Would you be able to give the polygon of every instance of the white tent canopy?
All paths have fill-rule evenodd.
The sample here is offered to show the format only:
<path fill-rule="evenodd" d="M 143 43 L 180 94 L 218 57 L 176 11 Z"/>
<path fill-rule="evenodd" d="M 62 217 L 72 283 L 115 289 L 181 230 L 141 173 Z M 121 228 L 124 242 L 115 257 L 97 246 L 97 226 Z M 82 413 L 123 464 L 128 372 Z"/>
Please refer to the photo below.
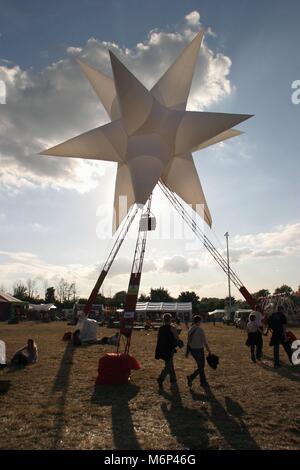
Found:
<path fill-rule="evenodd" d="M 171 302 L 173 303 L 167 302 L 137 302 L 136 308 L 137 316 L 144 317 L 148 314 L 157 314 L 161 317 L 165 313 L 170 313 L 174 315 L 178 318 L 183 319 L 187 314 L 190 320 L 192 316 L 192 302 Z"/>
<path fill-rule="evenodd" d="M 51 310 L 55 310 L 58 308 L 53 304 L 29 304 L 29 311 L 47 312 L 48 312 Z"/>
<path fill-rule="evenodd" d="M 209 316 L 214 315 L 218 315 L 218 316 L 222 314 L 225 314 L 226 311 L 223 309 L 216 309 L 216 310 L 209 312 L 208 313 Z"/>

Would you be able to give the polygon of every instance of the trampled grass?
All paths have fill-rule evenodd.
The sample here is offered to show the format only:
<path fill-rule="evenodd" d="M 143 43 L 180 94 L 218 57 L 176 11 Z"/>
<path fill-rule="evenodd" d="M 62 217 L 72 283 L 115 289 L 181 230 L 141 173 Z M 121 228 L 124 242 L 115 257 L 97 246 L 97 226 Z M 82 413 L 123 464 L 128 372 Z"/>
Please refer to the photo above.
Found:
<path fill-rule="evenodd" d="M 177 352 L 175 362 L 178 379 L 178 387 L 172 390 L 167 380 L 163 392 L 159 394 L 156 379 L 163 363 L 154 359 L 154 354 L 157 332 L 153 331 L 134 332 L 131 352 L 141 363 L 142 369 L 132 373 L 131 385 L 125 386 L 94 388 L 99 358 L 107 351 L 114 351 L 115 347 L 98 345 L 75 348 L 61 340 L 64 332 L 70 329 L 65 323 L 21 323 L 17 325 L 0 324 L 0 339 L 6 341 L 8 358 L 31 337 L 37 342 L 39 349 L 39 360 L 37 364 L 16 372 L 0 371 L 0 449 L 230 449 L 300 449 L 300 366 L 291 367 L 287 362 L 284 351 L 280 351 L 283 362 L 282 368 L 274 370 L 272 363 L 272 351 L 265 338 L 263 364 L 252 364 L 249 357 L 249 351 L 245 344 L 245 333 L 230 326 L 204 324 L 212 350 L 221 357 L 219 368 L 215 371 L 206 366 L 207 375 L 212 389 L 208 393 L 201 389 L 198 380 L 194 382 L 192 390 L 187 387 L 185 376 L 195 368 L 192 358 L 185 358 L 183 349 Z M 100 337 L 114 332 L 101 328 Z M 181 337 L 186 341 L 186 331 L 183 326 Z M 300 330 L 293 329 L 299 339 Z"/>

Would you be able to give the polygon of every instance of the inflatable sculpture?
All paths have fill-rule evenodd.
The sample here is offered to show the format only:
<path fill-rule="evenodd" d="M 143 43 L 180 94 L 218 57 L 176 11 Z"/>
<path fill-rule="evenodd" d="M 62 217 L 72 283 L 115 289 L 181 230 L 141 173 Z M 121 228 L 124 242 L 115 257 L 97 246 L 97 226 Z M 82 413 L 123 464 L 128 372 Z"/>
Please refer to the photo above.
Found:
<path fill-rule="evenodd" d="M 186 111 L 186 106 L 200 45 L 204 36 L 201 30 L 150 91 L 129 71 L 110 50 L 110 56 L 113 78 L 107 76 L 78 59 L 79 65 L 89 80 L 111 119 L 110 123 L 91 130 L 42 152 L 41 155 L 47 155 L 113 161 L 118 163 L 115 191 L 115 227 L 117 229 L 125 214 L 120 214 L 120 196 L 127 196 L 127 210 L 135 203 L 144 206 L 159 179 L 196 210 L 211 227 L 211 217 L 192 157 L 191 152 L 201 149 L 240 134 L 240 131 L 231 128 L 252 116 L 251 115 Z"/>

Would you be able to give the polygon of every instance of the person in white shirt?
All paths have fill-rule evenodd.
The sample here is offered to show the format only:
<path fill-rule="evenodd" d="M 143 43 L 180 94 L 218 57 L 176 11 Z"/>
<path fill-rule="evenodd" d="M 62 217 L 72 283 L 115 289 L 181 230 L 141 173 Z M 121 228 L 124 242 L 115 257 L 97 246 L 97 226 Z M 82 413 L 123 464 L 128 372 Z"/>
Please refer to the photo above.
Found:
<path fill-rule="evenodd" d="M 255 322 L 257 327 L 256 352 L 256 360 L 260 361 L 262 357 L 263 345 L 263 334 L 262 336 L 263 328 L 263 321 L 264 317 L 260 311 L 256 310 L 253 310 L 249 316 L 249 322 L 250 320 L 250 316 L 253 315 L 255 316 Z"/>
<path fill-rule="evenodd" d="M 256 316 L 254 312 L 250 314 L 249 318 L 249 322 L 247 323 L 246 330 L 248 334 L 248 339 L 247 337 L 246 345 L 250 347 L 251 355 L 251 360 L 255 363 L 257 358 L 259 357 L 258 352 L 260 344 L 259 340 L 260 332 L 260 327 Z"/>
<path fill-rule="evenodd" d="M 188 387 L 191 387 L 194 379 L 199 375 L 200 379 L 200 385 L 204 387 L 208 385 L 204 369 L 205 364 L 204 346 L 210 355 L 211 352 L 207 342 L 204 330 L 200 327 L 201 321 L 201 317 L 197 314 L 193 319 L 193 324 L 188 333 L 187 350 L 186 356 L 190 352 L 197 364 L 197 368 L 192 374 L 187 376 Z"/>

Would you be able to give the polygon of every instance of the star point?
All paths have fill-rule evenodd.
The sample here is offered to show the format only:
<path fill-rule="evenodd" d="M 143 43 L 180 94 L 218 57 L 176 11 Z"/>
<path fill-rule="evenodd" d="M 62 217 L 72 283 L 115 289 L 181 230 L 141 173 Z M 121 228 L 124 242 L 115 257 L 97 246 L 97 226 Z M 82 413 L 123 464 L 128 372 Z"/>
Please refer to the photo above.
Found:
<path fill-rule="evenodd" d="M 126 195 L 129 209 L 134 203 L 145 204 L 159 180 L 166 184 L 203 217 L 207 224 L 211 226 L 212 220 L 198 175 L 196 170 L 191 152 L 201 149 L 241 134 L 234 126 L 247 119 L 252 115 L 186 111 L 186 106 L 197 59 L 204 32 L 202 29 L 179 56 L 150 91 L 130 72 L 110 49 L 109 52 L 113 75 L 113 79 L 77 58 L 77 62 L 88 79 L 111 119 L 111 122 L 75 137 L 42 152 L 41 155 L 48 155 L 103 160 L 117 162 L 118 166 L 115 188 L 115 229 L 119 225 L 126 214 L 119 215 L 119 197 Z"/>

